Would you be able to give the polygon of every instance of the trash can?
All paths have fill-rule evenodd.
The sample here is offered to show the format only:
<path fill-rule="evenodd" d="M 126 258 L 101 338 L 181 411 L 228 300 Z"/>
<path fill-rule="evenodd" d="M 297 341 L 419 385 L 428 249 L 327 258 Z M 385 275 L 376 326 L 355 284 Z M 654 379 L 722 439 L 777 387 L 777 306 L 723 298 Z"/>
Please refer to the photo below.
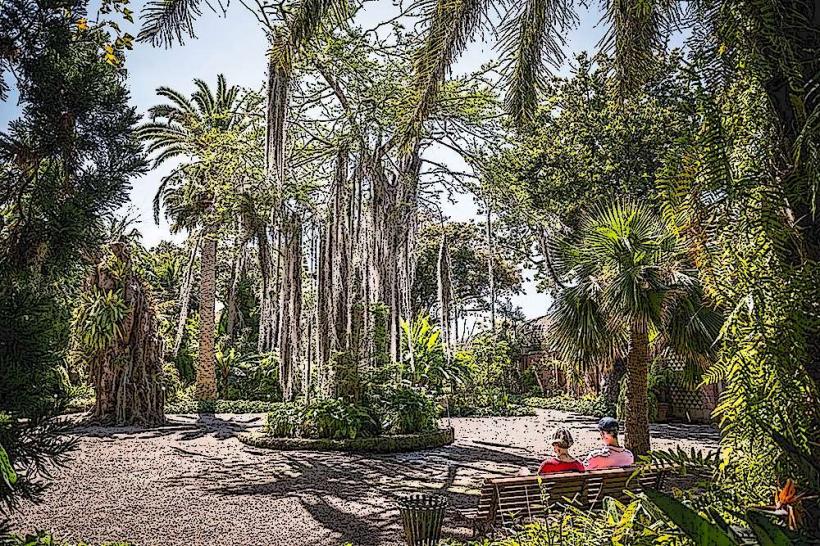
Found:
<path fill-rule="evenodd" d="M 448 504 L 447 497 L 442 495 L 414 494 L 399 498 L 398 503 L 408 546 L 435 546 L 440 539 L 441 531 L 445 510 Z"/>

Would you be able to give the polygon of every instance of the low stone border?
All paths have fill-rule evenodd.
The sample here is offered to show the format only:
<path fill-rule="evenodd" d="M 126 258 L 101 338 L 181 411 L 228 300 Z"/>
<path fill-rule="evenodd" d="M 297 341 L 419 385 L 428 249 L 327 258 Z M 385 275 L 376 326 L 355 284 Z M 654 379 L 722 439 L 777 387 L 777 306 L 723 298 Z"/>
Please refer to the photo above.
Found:
<path fill-rule="evenodd" d="M 238 435 L 238 439 L 243 443 L 254 447 L 281 450 L 335 451 L 381 453 L 389 453 L 415 451 L 439 447 L 450 444 L 454 441 L 454 431 L 451 427 L 430 432 L 400 435 L 389 435 L 367 438 L 360 438 L 348 440 L 315 439 L 274 437 L 259 432 L 243 433 Z"/>

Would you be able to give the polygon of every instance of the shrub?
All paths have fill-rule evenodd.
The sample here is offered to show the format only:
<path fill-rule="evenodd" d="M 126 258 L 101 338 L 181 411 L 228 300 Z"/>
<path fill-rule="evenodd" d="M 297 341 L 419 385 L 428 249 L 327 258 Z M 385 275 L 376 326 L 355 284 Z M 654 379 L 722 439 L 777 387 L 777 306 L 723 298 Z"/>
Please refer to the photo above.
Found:
<path fill-rule="evenodd" d="M 611 416 L 615 414 L 615 409 L 602 397 L 586 396 L 582 398 L 575 398 L 565 394 L 563 395 L 547 398 L 541 397 L 527 397 L 522 400 L 523 404 L 527 406 L 532 407 L 572 412 L 596 417 Z"/>
<path fill-rule="evenodd" d="M 205 401 L 186 400 L 175 403 L 165 405 L 165 412 L 169 414 L 178 413 L 235 413 L 239 414 L 248 413 L 265 413 L 273 411 L 283 404 L 280 402 L 258 401 L 246 400 L 227 400 Z"/>
<path fill-rule="evenodd" d="M 166 363 L 163 368 L 163 377 L 162 381 L 165 394 L 165 400 L 169 403 L 174 403 L 179 401 L 183 396 L 183 386 L 178 369 L 176 367 L 173 363 Z"/>
<path fill-rule="evenodd" d="M 279 404 L 268 413 L 265 431 L 272 436 L 313 438 L 318 439 L 351 439 L 376 436 L 382 432 L 379 421 L 369 408 L 335 399 L 329 399 L 311 403 L 306 407 L 296 404 Z"/>
<path fill-rule="evenodd" d="M 295 403 L 282 403 L 267 414 L 266 422 L 264 430 L 267 434 L 277 437 L 298 437 L 301 433 L 301 428 L 303 417 L 303 407 Z"/>
<path fill-rule="evenodd" d="M 382 404 L 382 409 L 387 429 L 399 434 L 410 434 L 434 429 L 438 412 L 437 406 L 430 396 L 418 390 L 407 387 L 400 387 L 388 391 Z"/>
<path fill-rule="evenodd" d="M 303 417 L 301 425 L 301 432 L 303 436 L 310 438 L 341 439 L 377 436 L 381 432 L 379 424 L 372 414 L 370 409 L 363 406 L 346 403 L 340 400 L 330 399 L 312 403 L 303 410 Z"/>

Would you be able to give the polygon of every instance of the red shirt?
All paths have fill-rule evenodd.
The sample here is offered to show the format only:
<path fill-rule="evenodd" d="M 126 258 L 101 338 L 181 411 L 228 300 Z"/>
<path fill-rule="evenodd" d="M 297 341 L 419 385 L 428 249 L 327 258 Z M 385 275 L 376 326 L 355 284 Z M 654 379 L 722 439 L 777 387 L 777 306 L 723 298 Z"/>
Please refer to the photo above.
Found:
<path fill-rule="evenodd" d="M 543 461 L 538 470 L 538 474 L 545 474 L 559 472 L 572 471 L 585 472 L 585 467 L 579 460 L 567 461 L 561 461 L 556 458 L 551 457 Z"/>

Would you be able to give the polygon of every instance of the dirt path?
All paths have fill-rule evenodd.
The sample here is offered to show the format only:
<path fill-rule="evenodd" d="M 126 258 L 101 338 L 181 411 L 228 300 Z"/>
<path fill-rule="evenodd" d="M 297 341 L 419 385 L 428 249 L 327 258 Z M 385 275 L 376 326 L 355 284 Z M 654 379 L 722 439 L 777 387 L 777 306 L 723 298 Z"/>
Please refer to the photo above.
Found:
<path fill-rule="evenodd" d="M 242 545 L 338 545 L 348 542 L 362 546 L 403 544 L 394 498 L 404 492 L 424 490 L 447 491 L 453 506 L 472 506 L 477 482 L 482 475 L 514 473 L 520 466 L 534 467 L 547 450 L 546 436 L 560 423 L 570 427 L 577 441 L 575 451 L 578 455 L 597 445 L 593 419 L 555 411 L 539 410 L 538 417 L 510 418 L 452 419 L 457 441 L 452 446 L 428 451 L 385 456 L 304 452 L 276 452 L 243 446 L 235 437 L 235 433 L 262 425 L 262 415 L 171 416 L 167 426 L 146 431 L 122 428 L 78 428 L 79 446 L 67 468 L 58 470 L 42 504 L 24 506 L 13 521 L 13 528 L 21 532 L 37 529 L 51 530 L 62 539 L 87 541 L 128 540 L 141 546 Z M 685 446 L 715 447 L 719 435 L 708 427 L 681 425 L 656 425 L 652 430 L 653 447 Z M 444 534 L 465 539 L 469 532 L 447 519 Z"/>

